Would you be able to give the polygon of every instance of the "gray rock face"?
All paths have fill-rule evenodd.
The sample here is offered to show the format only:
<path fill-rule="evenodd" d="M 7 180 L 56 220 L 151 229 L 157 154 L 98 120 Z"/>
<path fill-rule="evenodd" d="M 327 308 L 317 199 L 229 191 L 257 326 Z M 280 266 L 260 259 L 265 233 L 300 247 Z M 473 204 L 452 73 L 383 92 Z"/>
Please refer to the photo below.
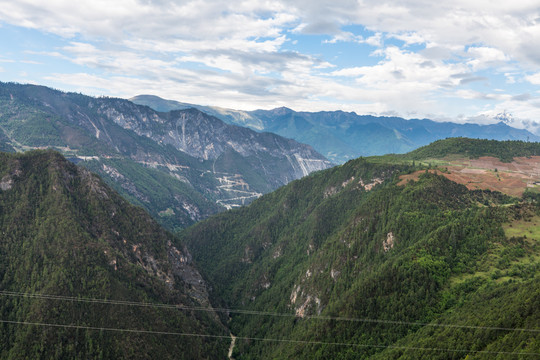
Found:
<path fill-rule="evenodd" d="M 97 111 L 124 128 L 132 130 L 139 135 L 147 137 L 161 144 L 167 144 L 194 157 L 206 160 L 217 158 L 230 147 L 244 157 L 255 155 L 262 152 L 278 157 L 292 156 L 296 163 L 307 165 L 308 172 L 327 168 L 331 163 L 307 145 L 269 133 L 258 133 L 247 128 L 227 124 L 220 120 L 195 109 L 178 110 L 167 113 L 160 113 L 144 111 L 138 106 L 132 104 L 128 110 L 125 103 L 122 110 L 103 103 Z M 316 162 L 311 164 L 311 159 Z"/>
<path fill-rule="evenodd" d="M 102 103 L 97 106 L 97 112 L 122 127 L 133 131 L 137 134 L 151 139 L 159 144 L 171 146 L 198 159 L 215 161 L 221 156 L 231 150 L 237 153 L 242 157 L 265 159 L 257 166 L 271 182 L 279 186 L 283 185 L 291 181 L 307 175 L 312 172 L 329 168 L 332 164 L 310 146 L 270 133 L 259 133 L 247 128 L 227 124 L 220 120 L 195 109 L 179 110 L 166 113 L 161 113 L 121 100 L 115 100 L 112 105 L 108 103 Z M 282 169 L 280 174 L 266 170 L 265 163 L 269 166 L 276 166 Z"/>

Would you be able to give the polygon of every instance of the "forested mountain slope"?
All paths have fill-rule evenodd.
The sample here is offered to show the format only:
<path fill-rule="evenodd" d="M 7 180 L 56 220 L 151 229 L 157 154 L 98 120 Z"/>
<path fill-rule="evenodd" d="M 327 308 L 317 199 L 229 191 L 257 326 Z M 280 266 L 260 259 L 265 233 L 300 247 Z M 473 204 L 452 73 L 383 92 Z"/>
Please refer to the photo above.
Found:
<path fill-rule="evenodd" d="M 217 305 L 240 310 L 231 312 L 231 330 L 238 338 L 234 353 L 234 359 L 279 359 L 437 358 L 441 359 L 531 357 L 540 355 L 540 278 L 540 209 L 536 190 L 532 187 L 519 198 L 488 190 L 472 190 L 443 176 L 429 172 L 428 165 L 419 160 L 395 161 L 385 157 L 352 160 L 343 165 L 301 179 L 260 198 L 248 207 L 217 215 L 184 231 L 181 237 L 192 252 L 196 262 L 213 287 L 212 298 Z M 452 139 L 454 156 L 468 158 L 459 148 L 465 144 Z M 403 177 L 420 170 L 421 174 L 403 183 Z M 488 144 L 504 149 L 506 144 L 496 142 Z M 532 154 L 516 151 L 515 156 Z"/>
<path fill-rule="evenodd" d="M 227 332 L 215 313 L 184 310 L 175 307 L 209 307 L 205 283 L 191 262 L 191 257 L 187 250 L 175 243 L 175 238 L 158 225 L 145 211 L 128 203 L 88 170 L 73 165 L 54 151 L 34 151 L 23 154 L 0 154 L 0 358 L 5 359 L 147 359 L 152 358 L 167 359 L 224 358 L 228 347 Z M 182 336 L 178 333 L 207 335 L 218 337 Z M 155 306 L 151 304 L 166 304 L 170 306 Z"/>
<path fill-rule="evenodd" d="M 309 146 L 270 133 L 258 133 L 249 129 L 226 124 L 220 120 L 194 109 L 162 113 L 126 100 L 111 98 L 96 98 L 74 93 L 65 93 L 41 86 L 0 83 L 0 149 L 21 151 L 39 148 L 54 148 L 72 160 L 100 174 L 109 184 L 135 204 L 142 206 L 169 229 L 182 228 L 221 210 L 246 204 L 263 194 L 314 171 L 327 168 L 332 164 Z"/>
<path fill-rule="evenodd" d="M 393 156 L 398 159 L 414 160 L 441 159 L 449 156 L 475 158 L 490 156 L 498 158 L 502 161 L 507 162 L 511 162 L 516 157 L 523 157 L 540 156 L 540 144 L 537 142 L 513 141 L 499 141 L 483 139 L 476 139 L 457 137 L 459 138 L 450 138 L 436 141 L 428 145 L 415 150 L 407 154 Z"/>

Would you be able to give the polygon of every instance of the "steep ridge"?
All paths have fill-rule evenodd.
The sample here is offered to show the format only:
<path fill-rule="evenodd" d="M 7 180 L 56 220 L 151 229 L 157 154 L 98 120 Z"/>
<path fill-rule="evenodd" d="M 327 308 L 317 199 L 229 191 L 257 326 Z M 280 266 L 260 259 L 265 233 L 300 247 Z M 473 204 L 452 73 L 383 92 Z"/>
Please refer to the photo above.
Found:
<path fill-rule="evenodd" d="M 502 122 L 490 125 L 462 124 L 447 122 L 438 122 L 427 119 L 412 119 L 408 120 L 398 117 L 359 115 L 353 112 L 333 111 L 311 112 L 297 112 L 284 107 L 270 110 L 243 111 L 182 103 L 147 95 L 131 98 L 135 103 L 142 104 L 158 109 L 182 109 L 188 106 L 197 108 L 219 118 L 228 123 L 246 126 L 258 131 L 269 131 L 310 145 L 333 162 L 339 164 L 359 156 L 383 155 L 389 153 L 405 153 L 440 139 L 451 137 L 463 137 L 502 140 L 516 140 L 539 141 L 539 137 L 525 130 L 513 128 Z"/>
<path fill-rule="evenodd" d="M 97 172 L 114 188 L 135 203 L 144 207 L 169 228 L 181 228 L 207 217 L 221 209 L 240 206 L 290 181 L 330 166 L 329 162 L 310 147 L 276 135 L 256 132 L 236 126 L 228 125 L 217 119 L 193 109 L 163 113 L 120 99 L 91 97 L 73 93 L 65 93 L 39 86 L 1 83 L 0 88 L 0 135 L 5 136 L 2 146 L 23 150 L 52 147 L 71 159 Z"/>
<path fill-rule="evenodd" d="M 230 328 L 237 338 L 233 355 L 235 359 L 270 358 L 274 359 L 383 358 L 489 358 L 509 356 L 526 357 L 539 354 L 540 292 L 540 245 L 538 193 L 533 189 L 525 193 L 522 199 L 487 190 L 470 191 L 464 186 L 428 171 L 428 165 L 414 160 L 391 162 L 392 157 L 355 159 L 343 165 L 301 179 L 260 198 L 248 207 L 217 215 L 184 231 L 182 237 L 213 289 L 211 297 L 219 306 L 242 310 L 231 314 Z M 399 184 L 402 176 L 423 169 L 416 181 Z M 523 143 L 512 142 L 517 147 L 514 156 L 529 154 L 518 149 Z M 493 142 L 494 148 L 504 149 L 506 144 Z M 455 153 L 461 156 L 459 146 L 454 146 Z"/>
<path fill-rule="evenodd" d="M 143 210 L 130 204 L 114 192 L 95 175 L 65 160 L 60 154 L 50 151 L 36 151 L 23 154 L 0 154 L 0 334 L 1 338 L 0 357 L 4 359 L 38 358 L 163 359 L 223 358 L 226 354 L 228 333 L 215 313 L 183 310 L 176 307 L 209 307 L 206 284 L 191 262 L 191 256 L 185 247 L 180 246 L 172 235 L 164 230 Z M 208 335 L 216 337 L 181 336 L 180 333 Z"/>

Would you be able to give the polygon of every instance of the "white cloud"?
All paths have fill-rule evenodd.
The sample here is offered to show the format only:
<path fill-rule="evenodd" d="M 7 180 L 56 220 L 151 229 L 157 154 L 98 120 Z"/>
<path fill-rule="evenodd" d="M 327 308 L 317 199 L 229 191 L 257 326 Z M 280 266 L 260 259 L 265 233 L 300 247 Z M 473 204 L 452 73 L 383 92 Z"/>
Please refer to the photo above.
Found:
<path fill-rule="evenodd" d="M 283 11 L 283 4 L 273 1 L 253 1 L 253 5 L 219 0 L 209 1 L 193 0 L 180 3 L 173 1 L 152 2 L 133 0 L 100 0 L 80 2 L 61 0 L 44 3 L 38 0 L 6 2 L 0 8 L 0 20 L 13 24 L 42 30 L 67 37 L 72 37 L 76 34 L 91 37 L 115 40 L 121 43 L 124 39 L 157 42 L 181 39 L 188 41 L 210 39 L 218 41 L 225 39 L 268 37 L 278 37 L 283 25 L 295 20 L 295 16 Z M 264 17 L 259 16 L 265 13 L 271 15 Z"/>
<path fill-rule="evenodd" d="M 501 100 L 508 96 L 506 96 L 502 94 L 497 94 L 485 93 L 468 89 L 459 89 L 461 90 L 457 90 L 452 94 L 455 96 L 462 99 L 473 100 Z"/>
<path fill-rule="evenodd" d="M 357 95 L 357 100 L 377 103 L 379 110 L 386 112 L 391 111 L 397 111 L 403 114 L 422 113 L 438 113 L 441 109 L 436 100 L 439 95 L 447 93 L 449 89 L 460 85 L 460 78 L 453 76 L 467 71 L 467 66 L 463 64 L 448 64 L 441 61 L 432 61 L 419 54 L 392 46 L 378 52 L 385 58 L 374 66 L 366 66 L 341 69 L 332 72 L 328 75 L 339 77 L 350 78 L 355 78 L 356 88 L 352 93 Z"/>
<path fill-rule="evenodd" d="M 513 73 L 504 73 L 504 75 L 506 78 L 507 85 L 508 84 L 515 84 L 516 82 L 516 76 L 520 75 L 519 74 Z"/>
<path fill-rule="evenodd" d="M 395 38 L 402 41 L 407 45 L 420 44 L 422 44 L 426 43 L 426 40 L 416 32 L 406 32 L 408 33 L 394 34 L 390 34 L 389 37 Z"/>
<path fill-rule="evenodd" d="M 391 84 L 398 87 L 403 86 L 420 89 L 424 88 L 435 89 L 440 88 L 442 83 L 451 86 L 455 86 L 459 84 L 459 80 L 452 77 L 452 75 L 460 73 L 467 69 L 464 65 L 456 64 L 447 64 L 440 61 L 436 62 L 430 61 L 420 54 L 400 49 L 394 46 L 379 51 L 379 55 L 384 55 L 384 59 L 374 66 L 368 66 L 348 68 L 343 69 L 332 72 L 331 75 L 336 76 L 341 76 L 358 77 L 357 81 L 364 86 L 375 88 L 384 88 Z"/>
<path fill-rule="evenodd" d="M 532 84 L 536 85 L 540 85 L 540 72 L 534 73 L 536 74 L 526 76 L 525 79 Z"/>
<path fill-rule="evenodd" d="M 395 34 L 408 43 L 436 43 L 443 48 L 463 47 L 467 45 L 478 44 L 497 49 L 516 58 L 532 66 L 540 64 L 540 50 L 535 45 L 540 35 L 540 8 L 536 0 L 513 2 L 503 2 L 458 0 L 444 3 L 413 0 L 397 4 L 393 1 L 363 0 L 357 2 L 343 1 L 333 1 L 331 10 L 326 1 L 291 1 L 292 6 L 296 5 L 305 28 L 320 21 L 322 14 L 328 18 L 327 22 L 333 22 L 339 26 L 353 23 L 361 24 L 374 31 Z"/>
<path fill-rule="evenodd" d="M 338 70 L 334 71 L 328 75 L 334 76 L 351 77 L 358 77 L 363 75 L 366 71 L 366 67 L 355 67 L 351 68 L 345 68 Z"/>
<path fill-rule="evenodd" d="M 324 40 L 323 43 L 330 44 L 334 44 L 340 42 L 346 42 L 362 44 L 367 44 L 374 47 L 383 47 L 383 37 L 382 33 L 377 33 L 372 36 L 366 38 L 362 37 L 364 36 L 352 34 L 354 33 L 344 31 L 335 35 L 329 40 Z"/>
<path fill-rule="evenodd" d="M 328 43 L 333 44 L 340 42 L 353 42 L 362 43 L 364 40 L 362 36 L 360 35 L 354 35 L 353 33 L 349 32 L 342 32 L 334 36 L 329 40 L 325 40 L 324 43 Z"/>
<path fill-rule="evenodd" d="M 304 33 L 330 34 L 334 37 L 328 42 L 349 41 L 361 41 L 362 37 L 340 29 L 343 25 L 360 24 L 377 33 L 374 37 L 369 38 L 364 41 L 374 46 L 381 46 L 381 34 L 385 33 L 408 44 L 436 44 L 441 49 L 449 49 L 450 54 L 466 45 L 481 44 L 481 48 L 491 49 L 503 55 L 502 61 L 506 61 L 510 55 L 518 60 L 538 65 L 540 61 L 540 51 L 535 44 L 540 35 L 540 13 L 537 1 L 521 1 L 517 3 L 459 0 L 444 4 L 415 0 L 399 4 L 392 1 L 369 0 L 313 1 L 302 0 L 280 1 L 257 0 L 236 2 L 221 0 L 193 0 L 180 3 L 172 1 L 150 2 L 134 0 L 98 0 L 84 3 L 62 0 L 44 3 L 37 0 L 21 1 L 4 1 L 0 9 L 0 20 L 13 24 L 38 29 L 68 37 L 78 34 L 88 38 L 108 39 L 139 50 L 171 52 L 221 48 L 261 51 L 261 46 L 265 47 L 264 51 L 276 50 L 283 44 L 285 31 L 291 26 Z"/>
<path fill-rule="evenodd" d="M 495 66 L 507 62 L 511 60 L 509 56 L 505 55 L 502 51 L 494 48 L 486 47 L 470 47 L 467 51 L 467 56 L 472 58 L 467 62 L 470 67 L 475 71 L 483 69 L 491 66 Z"/>
<path fill-rule="evenodd" d="M 374 35 L 366 39 L 365 42 L 367 44 L 376 47 L 381 47 L 382 45 L 382 34 L 379 32 Z"/>

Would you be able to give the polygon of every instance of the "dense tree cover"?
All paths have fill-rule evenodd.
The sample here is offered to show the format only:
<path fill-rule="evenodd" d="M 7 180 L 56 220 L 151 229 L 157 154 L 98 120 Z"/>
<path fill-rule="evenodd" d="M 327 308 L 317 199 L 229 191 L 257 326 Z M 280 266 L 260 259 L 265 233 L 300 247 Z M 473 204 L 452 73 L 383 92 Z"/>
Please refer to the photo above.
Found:
<path fill-rule="evenodd" d="M 63 359 L 86 358 L 90 359 L 147 358 L 222 358 L 226 355 L 227 341 L 211 338 L 61 327 L 62 325 L 216 335 L 228 335 L 215 315 L 205 312 L 194 312 L 148 306 L 144 307 L 94 302 L 70 301 L 40 297 L 7 296 L 7 292 L 68 296 L 81 299 L 88 298 L 171 304 L 190 306 L 201 305 L 188 295 L 188 286 L 178 277 L 170 278 L 172 264 L 169 258 L 169 244 L 175 242 L 175 238 L 163 229 L 141 209 L 130 205 L 105 185 L 97 176 L 68 162 L 57 153 L 48 150 L 14 155 L 0 154 L 0 288 L 3 292 L 0 297 L 0 357 L 4 359 L 45 359 L 54 358 Z M 33 325 L 28 323 L 60 325 L 60 327 Z"/>
<path fill-rule="evenodd" d="M 212 196 L 205 197 L 191 185 L 167 173 L 166 169 L 156 169 L 143 166 L 134 161 L 127 159 L 103 159 L 86 161 L 82 166 L 102 176 L 105 182 L 133 204 L 143 207 L 163 226 L 173 231 L 182 229 L 204 218 L 223 210 L 223 208 L 214 202 Z M 198 176 L 200 186 L 215 186 L 215 179 L 208 176 Z M 189 214 L 184 208 L 185 204 L 197 204 Z M 108 177 L 107 172 L 113 175 Z"/>
<path fill-rule="evenodd" d="M 230 330 L 240 337 L 272 339 L 285 341 L 239 340 L 233 356 L 237 359 L 273 358 L 340 359 L 367 358 L 373 356 L 401 358 L 435 357 L 448 359 L 504 356 L 503 352 L 539 353 L 540 341 L 536 332 L 508 332 L 482 328 L 436 327 L 416 324 L 442 323 L 490 327 L 533 328 L 539 323 L 538 291 L 539 249 L 537 243 L 506 237 L 502 224 L 525 214 L 538 212 L 533 198 L 522 204 L 518 200 L 491 191 L 471 191 L 443 177 L 428 173 L 404 186 L 397 186 L 399 174 L 415 170 L 412 166 L 374 163 L 366 159 L 358 159 L 292 183 L 254 202 L 249 207 L 217 215 L 184 231 L 182 236 L 213 288 L 214 301 L 222 306 L 291 315 L 278 316 L 231 313 Z M 311 318 L 305 315 L 316 315 L 350 320 L 335 320 Z M 494 311 L 504 302 L 504 312 Z M 528 294 L 526 304 L 520 303 L 524 294 Z M 450 349 L 446 351 L 434 351 L 429 348 Z M 362 321 L 357 319 L 373 319 L 378 321 Z"/>
<path fill-rule="evenodd" d="M 538 324 L 540 324 L 540 286 L 538 275 L 531 279 L 519 281 L 509 281 L 500 283 L 473 278 L 455 288 L 452 293 L 448 292 L 443 293 L 451 302 L 458 298 L 460 302 L 451 311 L 447 311 L 438 318 L 434 326 L 426 326 L 416 332 L 412 332 L 389 348 L 377 355 L 373 359 L 410 359 L 419 358 L 442 359 L 455 358 L 482 359 L 537 358 L 540 354 L 540 345 L 538 339 Z M 420 348 L 441 350 L 416 350 Z M 449 324 L 461 327 L 441 326 Z M 465 296 L 459 293 L 468 292 Z M 479 290 L 472 291 L 475 287 Z M 514 331 L 509 329 L 519 329 Z"/>
<path fill-rule="evenodd" d="M 448 138 L 448 139 L 436 141 L 429 145 L 420 148 L 398 157 L 404 159 L 417 160 L 433 158 L 440 158 L 454 154 L 464 155 L 473 158 L 477 158 L 483 156 L 491 156 L 499 158 L 502 162 L 511 162 L 514 157 L 531 156 L 540 156 L 540 143 L 536 142 L 514 141 L 502 141 L 478 139 L 460 138 Z"/>

